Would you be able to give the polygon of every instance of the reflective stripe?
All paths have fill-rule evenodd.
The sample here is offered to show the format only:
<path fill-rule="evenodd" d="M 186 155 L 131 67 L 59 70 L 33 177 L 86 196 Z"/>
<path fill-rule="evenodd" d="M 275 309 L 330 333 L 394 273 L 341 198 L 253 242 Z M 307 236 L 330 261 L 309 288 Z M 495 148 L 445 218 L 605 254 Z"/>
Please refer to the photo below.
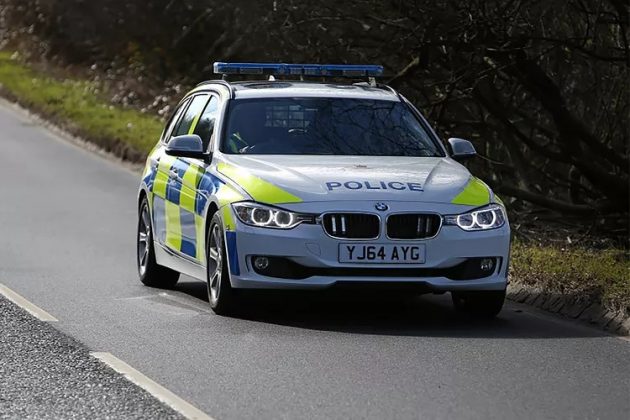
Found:
<path fill-rule="evenodd" d="M 143 178 L 147 177 L 151 172 L 152 170 L 151 165 L 152 161 L 155 160 L 154 154 L 156 154 L 156 152 L 159 148 L 161 144 L 158 142 L 149 153 L 146 160 L 143 174 Z"/>
<path fill-rule="evenodd" d="M 216 176 L 208 172 L 204 172 L 201 178 L 197 187 L 198 191 L 196 199 L 196 214 L 203 215 L 209 198 L 210 197 L 214 196 L 224 183 L 223 181 Z"/>
<path fill-rule="evenodd" d="M 231 206 L 229 204 L 224 206 L 221 209 L 222 219 L 225 231 L 234 231 L 235 229 L 236 224 L 234 218 Z"/>
<path fill-rule="evenodd" d="M 262 179 L 248 173 L 243 170 L 224 163 L 219 163 L 218 168 L 219 171 L 230 178 L 246 191 L 255 200 L 259 202 L 271 204 L 292 203 L 303 202 L 300 198 L 295 196 L 284 190 Z"/>
<path fill-rule="evenodd" d="M 186 194 L 180 194 L 180 206 L 185 209 L 195 214 L 196 206 L 196 190 L 202 175 L 200 167 L 194 164 L 190 164 L 186 170 L 182 178 L 183 184 L 182 190 L 186 189 Z"/>
<path fill-rule="evenodd" d="M 197 215 L 195 215 L 196 244 L 196 259 L 200 261 L 201 263 L 205 263 L 205 250 L 204 246 L 205 242 L 205 228 L 204 217 Z"/>
<path fill-rule="evenodd" d="M 190 257 L 195 258 L 197 253 L 196 246 L 197 241 L 196 234 L 196 224 L 195 215 L 191 212 L 179 207 L 180 219 L 181 245 L 179 249 L 180 252 Z"/>
<path fill-rule="evenodd" d="M 171 168 L 177 159 L 175 156 L 172 156 L 165 153 L 161 157 L 158 164 L 158 170 L 161 170 L 167 173 Z"/>
<path fill-rule="evenodd" d="M 155 178 L 153 186 L 153 192 L 155 196 L 166 199 L 166 192 L 169 181 L 168 175 L 163 172 L 157 172 Z"/>
<path fill-rule="evenodd" d="M 485 205 L 490 203 L 490 190 L 487 185 L 476 177 L 472 177 L 471 179 L 462 191 L 453 199 L 451 203 L 454 204 L 477 206 Z"/>
<path fill-rule="evenodd" d="M 181 250 L 182 241 L 181 232 L 180 213 L 180 209 L 178 205 L 165 200 L 166 237 L 165 244 L 176 250 Z"/>
<path fill-rule="evenodd" d="M 236 244 L 236 232 L 232 232 L 226 231 L 225 235 L 226 241 L 226 246 L 227 250 L 230 273 L 234 275 L 240 275 L 240 271 L 238 261 L 238 254 Z"/>
<path fill-rule="evenodd" d="M 167 188 L 169 181 L 168 174 L 176 158 L 168 155 L 163 155 L 158 164 L 157 172 L 154 183 L 153 190 L 154 194 L 159 197 L 166 198 Z"/>
<path fill-rule="evenodd" d="M 153 203 L 154 203 L 153 207 L 152 216 L 153 214 L 154 232 L 155 238 L 162 244 L 164 244 L 166 240 L 166 222 L 165 199 L 155 196 Z"/>
<path fill-rule="evenodd" d="M 222 184 L 218 190 L 216 194 L 216 199 L 217 197 L 219 203 L 219 207 L 222 207 L 228 204 L 239 201 L 245 200 L 245 197 L 237 191 L 232 187 L 227 184 Z"/>
<path fill-rule="evenodd" d="M 234 230 L 236 225 L 230 204 L 234 202 L 245 200 L 245 197 L 228 184 L 222 184 L 216 194 L 216 198 L 218 199 L 222 217 L 223 224 L 226 231 Z"/>

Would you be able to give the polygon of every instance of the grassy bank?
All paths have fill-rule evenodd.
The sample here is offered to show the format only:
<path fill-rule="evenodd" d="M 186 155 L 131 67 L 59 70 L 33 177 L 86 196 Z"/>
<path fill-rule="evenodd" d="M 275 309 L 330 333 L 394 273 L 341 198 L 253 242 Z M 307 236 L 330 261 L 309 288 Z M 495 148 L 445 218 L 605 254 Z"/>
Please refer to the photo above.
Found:
<path fill-rule="evenodd" d="M 516 283 L 536 288 L 548 293 L 587 298 L 600 302 L 606 307 L 613 310 L 624 310 L 630 313 L 630 260 L 627 251 L 612 249 L 594 250 L 578 248 L 563 248 L 551 246 L 542 246 L 523 243 L 517 240 L 512 244 L 512 273 L 511 280 Z"/>
<path fill-rule="evenodd" d="M 16 60 L 10 52 L 0 52 L 0 82 L 3 93 L 28 108 L 42 115 L 71 132 L 97 144 L 103 148 L 129 160 L 140 160 L 153 147 L 162 128 L 162 122 L 155 116 L 144 114 L 136 110 L 112 106 L 106 99 L 107 95 L 99 84 L 75 80 L 55 80 L 32 69 Z"/>

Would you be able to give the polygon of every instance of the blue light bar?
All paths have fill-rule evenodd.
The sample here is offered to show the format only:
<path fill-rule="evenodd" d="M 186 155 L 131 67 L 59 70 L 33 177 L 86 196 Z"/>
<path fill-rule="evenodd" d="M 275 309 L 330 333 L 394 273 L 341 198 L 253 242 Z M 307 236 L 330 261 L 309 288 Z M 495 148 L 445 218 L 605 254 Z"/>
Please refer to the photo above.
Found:
<path fill-rule="evenodd" d="M 303 64 L 267 63 L 234 63 L 214 62 L 214 73 L 226 75 L 236 74 L 247 75 L 286 75 L 290 76 L 357 77 L 378 77 L 383 75 L 383 67 L 379 65 L 363 65 Z"/>

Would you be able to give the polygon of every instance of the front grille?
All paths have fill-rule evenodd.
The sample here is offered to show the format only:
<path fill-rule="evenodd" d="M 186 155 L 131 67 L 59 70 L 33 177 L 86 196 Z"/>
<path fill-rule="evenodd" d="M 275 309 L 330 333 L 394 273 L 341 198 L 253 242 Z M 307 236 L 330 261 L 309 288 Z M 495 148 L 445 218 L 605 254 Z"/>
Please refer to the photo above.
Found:
<path fill-rule="evenodd" d="M 338 238 L 361 239 L 373 239 L 379 237 L 380 225 L 380 220 L 377 215 L 358 213 L 329 213 L 324 215 L 323 220 L 323 225 L 326 232 L 331 236 Z"/>
<path fill-rule="evenodd" d="M 392 239 L 419 239 L 432 237 L 437 234 L 440 227 L 441 219 L 439 215 L 431 214 L 395 214 L 388 217 L 387 224 L 387 236 Z"/>

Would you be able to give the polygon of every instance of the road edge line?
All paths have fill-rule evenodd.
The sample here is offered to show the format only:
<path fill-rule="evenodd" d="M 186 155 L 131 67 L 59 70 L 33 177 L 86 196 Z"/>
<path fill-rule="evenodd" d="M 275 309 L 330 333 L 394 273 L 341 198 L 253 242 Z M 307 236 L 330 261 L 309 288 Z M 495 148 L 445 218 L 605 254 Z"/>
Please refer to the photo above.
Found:
<path fill-rule="evenodd" d="M 40 308 L 16 292 L 12 290 L 0 282 L 0 292 L 4 297 L 29 313 L 41 321 L 48 322 L 58 322 L 58 319 L 57 319 L 46 311 Z"/>
<path fill-rule="evenodd" d="M 143 374 L 112 354 L 107 352 L 90 352 L 91 356 L 99 360 L 117 372 L 121 374 L 128 380 L 146 391 L 157 399 L 188 419 L 195 420 L 214 420 L 214 419 L 194 406 Z"/>

